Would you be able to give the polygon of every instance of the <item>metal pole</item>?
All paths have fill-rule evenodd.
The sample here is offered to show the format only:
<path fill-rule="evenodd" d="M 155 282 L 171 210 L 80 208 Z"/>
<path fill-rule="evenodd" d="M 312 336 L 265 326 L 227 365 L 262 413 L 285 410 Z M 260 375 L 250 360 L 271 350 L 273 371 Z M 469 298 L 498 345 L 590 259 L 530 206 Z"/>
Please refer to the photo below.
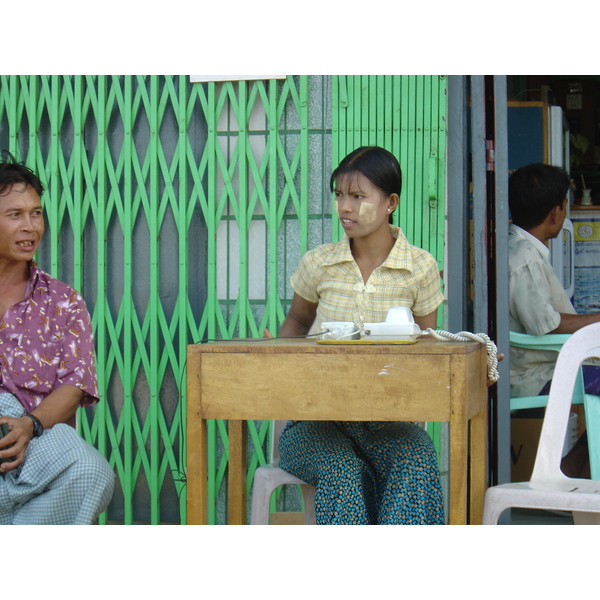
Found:
<path fill-rule="evenodd" d="M 507 132 L 507 99 L 506 76 L 494 76 L 495 124 L 495 181 L 496 185 L 494 222 L 495 226 L 496 296 L 496 319 L 497 329 L 495 341 L 500 351 L 505 353 L 506 357 L 499 365 L 500 380 L 497 385 L 496 425 L 497 460 L 494 484 L 510 482 L 510 381 L 508 354 L 509 350 L 509 322 L 508 295 L 500 291 L 508 289 L 508 159 Z"/>
<path fill-rule="evenodd" d="M 467 151 L 468 147 L 467 130 L 468 116 L 467 78 L 463 76 L 449 76 L 448 83 L 447 186 L 448 206 L 453 208 L 447 210 L 447 268 L 448 330 L 457 332 L 468 329 L 468 318 L 467 309 L 468 303 L 469 279 L 468 260 L 469 254 L 468 209 L 469 189 Z"/>
<path fill-rule="evenodd" d="M 473 331 L 487 333 L 488 326 L 487 289 L 488 278 L 487 257 L 486 249 L 488 245 L 487 228 L 486 168 L 485 95 L 485 87 L 484 76 L 471 76 L 471 156 L 473 219 L 473 323 Z"/>

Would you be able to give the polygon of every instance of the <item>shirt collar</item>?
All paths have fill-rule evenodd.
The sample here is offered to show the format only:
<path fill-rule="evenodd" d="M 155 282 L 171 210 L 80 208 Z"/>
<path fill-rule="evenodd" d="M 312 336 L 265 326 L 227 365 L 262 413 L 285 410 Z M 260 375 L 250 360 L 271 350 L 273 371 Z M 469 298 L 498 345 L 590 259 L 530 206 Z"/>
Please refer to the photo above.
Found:
<path fill-rule="evenodd" d="M 30 269 L 29 278 L 27 286 L 26 298 L 28 298 L 35 288 L 39 280 L 41 272 L 34 260 L 30 260 L 28 264 Z"/>
<path fill-rule="evenodd" d="M 395 243 L 383 264 L 380 266 L 393 269 L 404 269 L 409 271 L 413 271 L 412 256 L 409 250 L 409 244 L 400 228 L 394 225 L 390 224 L 390 231 L 392 236 L 396 239 Z M 349 238 L 346 235 L 334 246 L 333 250 L 325 262 L 325 264 L 330 265 L 354 261 L 350 248 Z"/>
<path fill-rule="evenodd" d="M 510 233 L 516 236 L 526 240 L 530 242 L 544 257 L 549 258 L 550 256 L 550 249 L 542 242 L 534 236 L 522 228 L 512 223 L 509 226 Z"/>

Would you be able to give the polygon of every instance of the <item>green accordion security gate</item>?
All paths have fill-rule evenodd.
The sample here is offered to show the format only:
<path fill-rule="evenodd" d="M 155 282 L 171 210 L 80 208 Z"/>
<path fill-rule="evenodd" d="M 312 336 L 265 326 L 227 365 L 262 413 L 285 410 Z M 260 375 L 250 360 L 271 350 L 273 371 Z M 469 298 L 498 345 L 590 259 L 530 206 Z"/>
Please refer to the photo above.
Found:
<path fill-rule="evenodd" d="M 188 343 L 235 337 L 262 337 L 265 327 L 274 333 L 285 316 L 292 294 L 288 281 L 304 251 L 340 235 L 327 184 L 332 165 L 359 144 L 381 144 L 398 155 L 405 179 L 399 222 L 412 242 L 431 251 L 443 267 L 446 84 L 444 76 L 290 76 L 281 80 L 192 83 L 188 76 L 0 76 L 0 144 L 37 172 L 48 188 L 43 197 L 48 226 L 37 260 L 42 268 L 77 288 L 85 298 L 93 320 L 101 401 L 96 407 L 79 410 L 79 432 L 106 456 L 119 477 L 114 497 L 101 523 L 185 523 L 185 356 Z M 210 423 L 210 522 L 225 522 L 227 435 L 225 422 Z M 268 422 L 250 422 L 249 426 L 248 487 L 256 467 L 268 459 Z"/>

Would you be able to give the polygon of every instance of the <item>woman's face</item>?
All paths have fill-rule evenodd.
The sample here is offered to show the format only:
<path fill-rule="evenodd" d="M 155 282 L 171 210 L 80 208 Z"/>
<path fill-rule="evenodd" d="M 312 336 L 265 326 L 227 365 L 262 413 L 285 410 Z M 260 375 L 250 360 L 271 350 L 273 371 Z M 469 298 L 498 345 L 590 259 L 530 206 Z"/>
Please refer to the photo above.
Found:
<path fill-rule="evenodd" d="M 42 238 L 44 231 L 44 222 L 40 197 L 33 188 L 21 183 L 13 185 L 9 192 L 0 196 L 0 261 L 5 263 L 27 261 L 31 260 Z"/>
<path fill-rule="evenodd" d="M 338 216 L 348 237 L 363 237 L 383 227 L 388 228 L 389 216 L 398 205 L 398 198 L 396 194 L 387 195 L 360 172 L 343 175 L 335 184 L 335 205 Z"/>

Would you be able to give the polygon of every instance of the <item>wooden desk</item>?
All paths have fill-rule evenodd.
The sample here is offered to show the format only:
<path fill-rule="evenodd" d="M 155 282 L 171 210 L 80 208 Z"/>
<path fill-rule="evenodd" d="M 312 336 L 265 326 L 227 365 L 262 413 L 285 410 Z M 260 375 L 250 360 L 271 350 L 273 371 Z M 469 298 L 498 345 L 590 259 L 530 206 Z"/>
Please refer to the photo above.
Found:
<path fill-rule="evenodd" d="M 207 523 L 207 452 L 206 419 L 229 419 L 228 523 L 243 524 L 246 520 L 245 478 L 246 474 L 245 437 L 246 420 L 262 419 L 273 420 L 439 421 L 449 423 L 450 501 L 449 520 L 451 524 L 481 523 L 486 482 L 486 433 L 487 423 L 486 354 L 484 345 L 474 342 L 444 342 L 423 338 L 413 345 L 323 345 L 311 340 L 287 340 L 281 339 L 214 343 L 188 346 L 187 361 L 187 506 L 188 524 Z"/>

